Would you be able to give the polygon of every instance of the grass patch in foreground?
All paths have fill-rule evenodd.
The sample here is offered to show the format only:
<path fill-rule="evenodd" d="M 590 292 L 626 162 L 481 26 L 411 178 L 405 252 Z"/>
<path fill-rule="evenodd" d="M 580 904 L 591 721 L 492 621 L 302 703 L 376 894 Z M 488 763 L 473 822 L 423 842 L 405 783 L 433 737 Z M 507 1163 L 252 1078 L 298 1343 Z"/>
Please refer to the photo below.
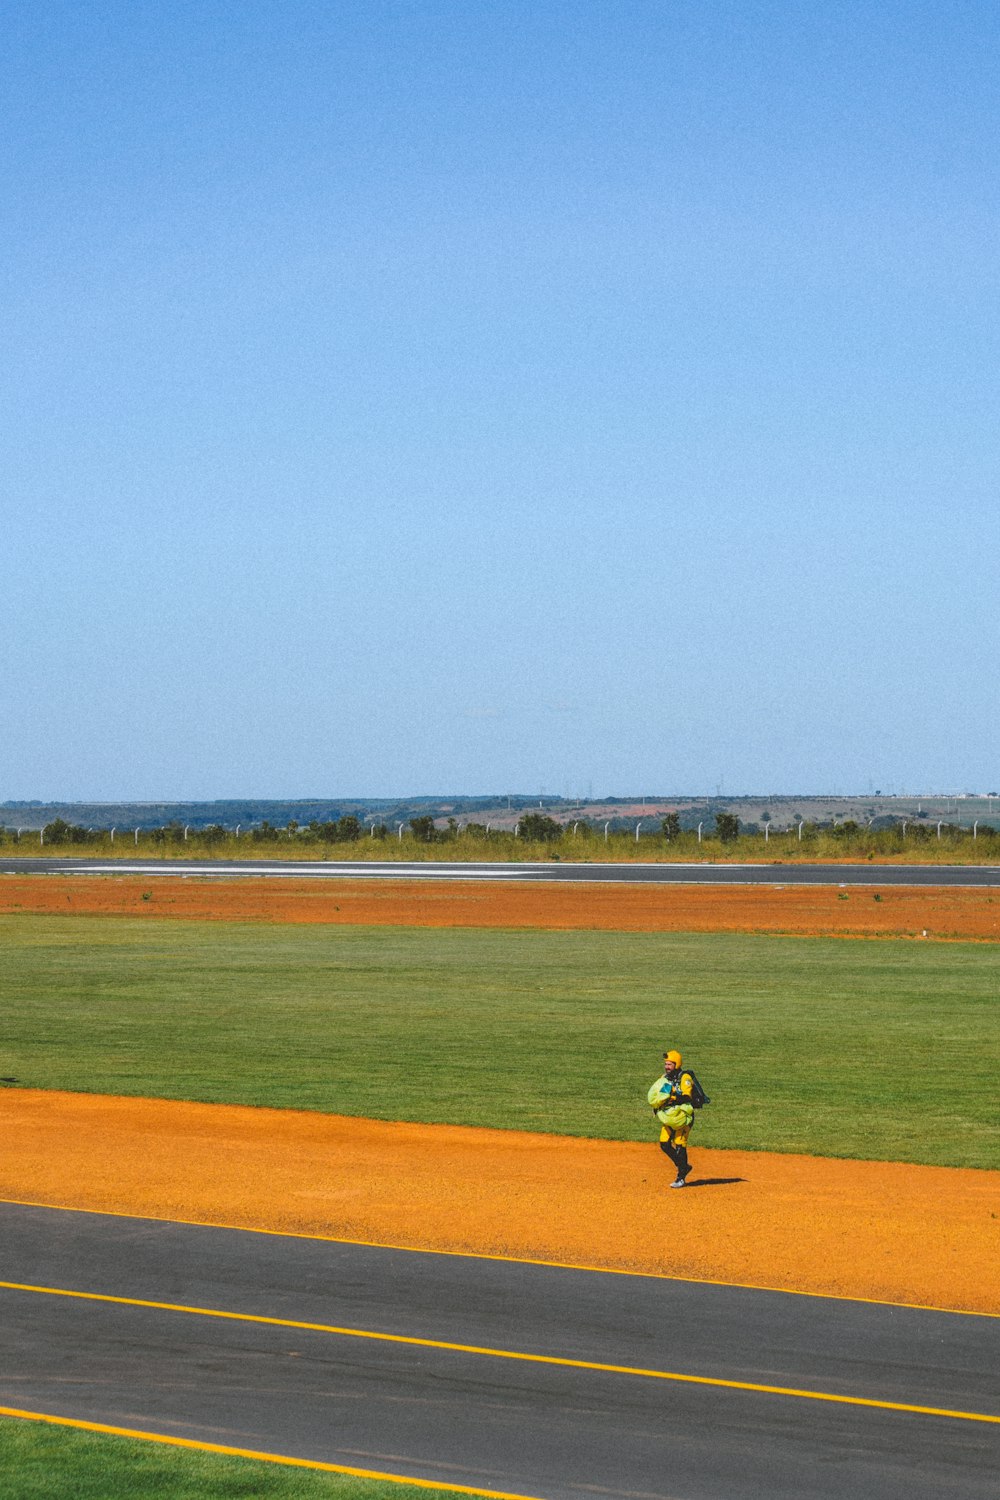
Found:
<path fill-rule="evenodd" d="M 5 1017 L 0 1069 L 28 1086 L 310 1109 L 379 1118 L 494 1126 L 623 1140 L 650 1140 L 653 1130 L 644 1097 L 665 1045 L 680 1046 L 714 1099 L 696 1128 L 699 1145 L 986 1167 L 1000 1162 L 994 1083 L 999 1038 L 996 950 L 985 945 L 673 934 L 292 926 L 11 916 L 0 918 L 5 980 Z"/>
<path fill-rule="evenodd" d="M 453 1491 L 304 1470 L 261 1461 L 194 1451 L 148 1441 L 94 1433 L 24 1419 L 0 1418 L 0 1500 L 50 1500 L 54 1495 L 79 1500 L 133 1500 L 137 1496 L 182 1500 L 323 1500 L 455 1500 Z"/>

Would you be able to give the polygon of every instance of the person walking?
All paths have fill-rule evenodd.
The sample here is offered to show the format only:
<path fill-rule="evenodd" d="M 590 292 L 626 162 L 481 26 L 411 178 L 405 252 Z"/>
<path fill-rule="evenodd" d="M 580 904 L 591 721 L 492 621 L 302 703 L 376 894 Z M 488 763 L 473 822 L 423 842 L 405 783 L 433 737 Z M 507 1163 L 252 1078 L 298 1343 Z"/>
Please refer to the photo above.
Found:
<path fill-rule="evenodd" d="M 697 1084 L 693 1073 L 682 1069 L 682 1053 L 672 1050 L 664 1053 L 664 1073 L 649 1089 L 647 1098 L 661 1127 L 659 1143 L 661 1149 L 673 1162 L 677 1175 L 670 1188 L 683 1188 L 691 1171 L 687 1150 L 687 1144 L 694 1117 Z"/>

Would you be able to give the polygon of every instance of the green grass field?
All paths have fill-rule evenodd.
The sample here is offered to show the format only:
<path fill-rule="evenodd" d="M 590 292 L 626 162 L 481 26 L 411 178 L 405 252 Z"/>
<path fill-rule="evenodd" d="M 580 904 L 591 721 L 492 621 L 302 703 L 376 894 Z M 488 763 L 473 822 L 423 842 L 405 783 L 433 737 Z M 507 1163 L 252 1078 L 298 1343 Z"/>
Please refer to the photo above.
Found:
<path fill-rule="evenodd" d="M 289 926 L 10 916 L 0 918 L 5 1000 L 0 1069 L 26 1086 L 301 1108 L 383 1118 L 485 1125 L 626 1140 L 651 1139 L 651 1117 L 643 1102 L 665 1046 L 681 1046 L 714 1101 L 697 1122 L 698 1144 L 995 1168 L 1000 1160 L 995 1084 L 999 1035 L 996 950 L 983 945 L 704 935 Z"/>
<path fill-rule="evenodd" d="M 0 1500 L 134 1500 L 138 1496 L 178 1500 L 305 1500 L 454 1500 L 453 1492 L 286 1467 L 265 1462 L 186 1450 L 141 1440 L 92 1433 L 24 1420 L 0 1417 Z"/>

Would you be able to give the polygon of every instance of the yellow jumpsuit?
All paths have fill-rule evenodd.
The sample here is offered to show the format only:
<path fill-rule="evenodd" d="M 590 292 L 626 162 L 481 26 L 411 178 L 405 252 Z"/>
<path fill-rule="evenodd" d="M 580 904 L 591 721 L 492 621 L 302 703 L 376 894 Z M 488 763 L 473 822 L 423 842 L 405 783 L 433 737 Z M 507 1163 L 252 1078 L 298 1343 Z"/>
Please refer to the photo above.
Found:
<path fill-rule="evenodd" d="M 661 1077 L 651 1086 L 647 1096 L 649 1104 L 654 1107 L 657 1119 L 661 1125 L 660 1144 L 685 1148 L 694 1120 L 694 1107 L 689 1101 L 693 1091 L 692 1075 L 682 1069 L 673 1078 Z"/>

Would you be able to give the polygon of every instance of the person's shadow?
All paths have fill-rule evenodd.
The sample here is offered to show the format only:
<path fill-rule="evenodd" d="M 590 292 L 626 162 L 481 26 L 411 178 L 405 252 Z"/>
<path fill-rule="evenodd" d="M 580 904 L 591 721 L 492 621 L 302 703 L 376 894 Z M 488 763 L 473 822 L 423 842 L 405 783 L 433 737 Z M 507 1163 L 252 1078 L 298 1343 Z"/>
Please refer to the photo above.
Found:
<path fill-rule="evenodd" d="M 685 1184 L 685 1188 L 695 1188 L 736 1184 L 745 1182 L 747 1180 L 740 1177 L 733 1177 L 731 1178 L 699 1179 L 693 1180 L 689 1178 Z"/>

